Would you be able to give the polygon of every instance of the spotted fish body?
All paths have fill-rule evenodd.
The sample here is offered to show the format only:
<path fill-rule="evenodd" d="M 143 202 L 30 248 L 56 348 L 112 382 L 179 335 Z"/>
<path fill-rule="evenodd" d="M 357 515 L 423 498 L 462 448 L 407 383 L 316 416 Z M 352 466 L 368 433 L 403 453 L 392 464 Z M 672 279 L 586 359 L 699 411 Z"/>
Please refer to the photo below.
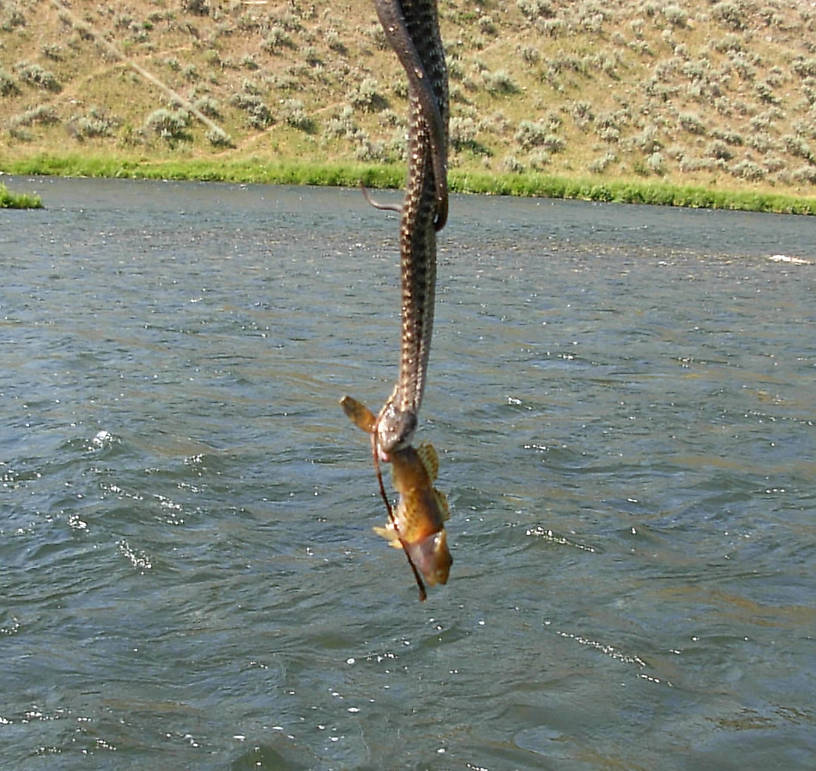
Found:
<path fill-rule="evenodd" d="M 430 443 L 422 443 L 416 448 L 409 445 L 390 454 L 394 488 L 399 494 L 399 502 L 394 514 L 394 522 L 390 522 L 384 527 L 374 527 L 375 532 L 389 540 L 394 548 L 405 548 L 415 564 L 430 585 L 447 583 L 452 558 L 448 549 L 444 522 L 451 516 L 446 496 L 433 486 L 438 470 L 438 455 Z"/>
<path fill-rule="evenodd" d="M 409 103 L 408 176 L 400 226 L 401 304 L 401 340 L 398 378 L 393 390 L 377 417 L 377 444 L 386 454 L 410 445 L 418 423 L 418 415 L 426 385 L 433 326 L 436 282 L 436 235 L 445 225 L 448 215 L 447 158 L 449 107 L 448 80 L 444 51 L 439 29 L 436 0 L 375 0 L 374 4 L 388 41 L 402 63 L 408 78 Z"/>
<path fill-rule="evenodd" d="M 388 454 L 387 459 L 391 464 L 394 489 L 399 495 L 397 506 L 385 527 L 375 527 L 374 531 L 385 538 L 396 548 L 404 548 L 411 561 L 430 585 L 446 584 L 452 562 L 444 526 L 451 513 L 444 494 L 434 487 L 439 465 L 437 453 L 431 444 L 423 443 L 415 448 L 409 445 Z M 347 415 L 359 428 L 376 437 L 376 417 L 366 406 L 346 395 L 340 402 Z"/>
<path fill-rule="evenodd" d="M 448 215 L 447 158 L 449 111 L 448 78 L 438 20 L 437 0 L 374 0 L 374 5 L 387 39 L 403 66 L 408 79 L 409 106 L 408 173 L 405 198 L 400 210 L 401 326 L 399 374 L 394 389 L 377 416 L 350 396 L 340 402 L 350 419 L 370 437 L 373 459 L 381 494 L 389 514 L 387 526 L 374 529 L 396 547 L 404 549 L 420 591 L 421 601 L 427 597 L 420 573 L 429 584 L 446 583 L 452 561 L 443 524 L 449 515 L 446 497 L 433 486 L 438 470 L 438 457 L 430 444 L 412 445 L 426 382 L 433 326 L 436 282 L 436 235 L 445 225 Z M 391 462 L 394 486 L 400 497 L 394 510 L 383 485 L 379 462 Z M 373 203 L 377 208 L 394 208 Z"/>

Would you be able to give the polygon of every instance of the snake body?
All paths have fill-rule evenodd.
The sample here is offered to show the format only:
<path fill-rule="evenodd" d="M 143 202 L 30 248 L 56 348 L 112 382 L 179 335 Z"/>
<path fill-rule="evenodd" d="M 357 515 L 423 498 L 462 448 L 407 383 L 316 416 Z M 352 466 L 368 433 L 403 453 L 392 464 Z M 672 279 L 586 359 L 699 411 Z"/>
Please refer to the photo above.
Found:
<path fill-rule="evenodd" d="M 409 83 L 409 105 L 408 174 L 405 197 L 401 211 L 400 238 L 401 266 L 401 351 L 398 377 L 395 388 L 378 415 L 375 429 L 377 447 L 386 456 L 409 445 L 417 425 L 417 418 L 425 387 L 433 325 L 436 276 L 436 233 L 446 224 L 448 209 L 447 176 L 447 153 L 449 109 L 447 72 L 438 21 L 436 0 L 374 0 L 374 5 L 388 40 L 406 71 Z"/>

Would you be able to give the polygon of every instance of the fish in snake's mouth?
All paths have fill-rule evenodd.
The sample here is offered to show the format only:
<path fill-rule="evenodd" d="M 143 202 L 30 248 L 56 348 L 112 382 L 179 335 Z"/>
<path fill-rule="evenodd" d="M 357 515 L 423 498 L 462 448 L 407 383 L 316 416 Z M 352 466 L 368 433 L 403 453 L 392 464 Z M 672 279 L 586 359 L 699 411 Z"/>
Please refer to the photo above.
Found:
<path fill-rule="evenodd" d="M 433 326 L 436 282 L 436 234 L 445 226 L 448 215 L 447 158 L 449 105 L 447 69 L 438 23 L 436 0 L 374 0 L 376 11 L 389 42 L 407 73 L 409 88 L 408 184 L 400 213 L 401 327 L 399 372 L 394 389 L 376 417 L 365 406 L 348 396 L 340 402 L 351 420 L 370 435 L 373 460 L 383 500 L 390 516 L 386 527 L 376 529 L 395 546 L 404 549 L 420 590 L 420 600 L 426 596 L 420 573 L 429 584 L 446 583 L 452 561 L 443 524 L 450 514 L 445 496 L 432 486 L 438 465 L 434 448 L 427 444 L 412 445 L 426 383 Z M 379 462 L 390 462 L 399 501 L 395 511 L 391 508 L 379 468 Z M 376 208 L 396 208 L 375 203 L 365 195 Z"/>

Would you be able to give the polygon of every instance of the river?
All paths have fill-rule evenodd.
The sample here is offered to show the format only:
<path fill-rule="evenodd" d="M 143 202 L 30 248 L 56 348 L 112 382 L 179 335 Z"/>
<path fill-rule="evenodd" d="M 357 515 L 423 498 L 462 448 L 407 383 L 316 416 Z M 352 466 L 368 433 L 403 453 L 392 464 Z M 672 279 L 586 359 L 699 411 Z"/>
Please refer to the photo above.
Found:
<path fill-rule="evenodd" d="M 41 193 L 45 210 L 0 211 L 0 747 L 8 768 L 673 769 L 811 768 L 816 752 L 816 222 L 810 218 L 561 201 L 456 196 L 440 239 L 437 323 L 418 438 L 433 442 L 440 454 L 439 486 L 453 505 L 447 534 L 454 558 L 450 581 L 421 604 L 406 560 L 370 530 L 385 521 L 364 436 L 349 423 L 336 402 L 347 392 L 377 410 L 390 391 L 398 359 L 397 215 L 371 209 L 354 190 L 137 181 L 7 178 L 9 189 Z"/>

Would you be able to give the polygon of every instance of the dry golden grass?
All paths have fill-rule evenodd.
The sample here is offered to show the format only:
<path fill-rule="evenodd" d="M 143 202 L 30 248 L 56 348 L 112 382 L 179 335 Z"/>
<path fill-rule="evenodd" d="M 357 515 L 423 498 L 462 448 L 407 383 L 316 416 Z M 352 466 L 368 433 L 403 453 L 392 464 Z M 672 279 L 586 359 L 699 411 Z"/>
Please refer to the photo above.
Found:
<path fill-rule="evenodd" d="M 538 172 L 555 176 L 603 180 L 640 179 L 663 183 L 812 196 L 816 193 L 816 8 L 807 0 L 694 0 L 687 2 L 601 0 L 440 0 L 441 23 L 449 60 L 452 101 L 452 169 L 461 173 L 520 174 Z M 133 0 L 123 5 L 74 0 L 68 9 L 58 0 L 5 0 L 0 12 L 0 167 L 34 155 L 96 155 L 133 160 L 337 164 L 402 162 L 406 121 L 405 78 L 394 55 L 388 50 L 369 0 L 344 0 L 324 5 L 293 0 L 219 2 L 215 0 Z"/>

